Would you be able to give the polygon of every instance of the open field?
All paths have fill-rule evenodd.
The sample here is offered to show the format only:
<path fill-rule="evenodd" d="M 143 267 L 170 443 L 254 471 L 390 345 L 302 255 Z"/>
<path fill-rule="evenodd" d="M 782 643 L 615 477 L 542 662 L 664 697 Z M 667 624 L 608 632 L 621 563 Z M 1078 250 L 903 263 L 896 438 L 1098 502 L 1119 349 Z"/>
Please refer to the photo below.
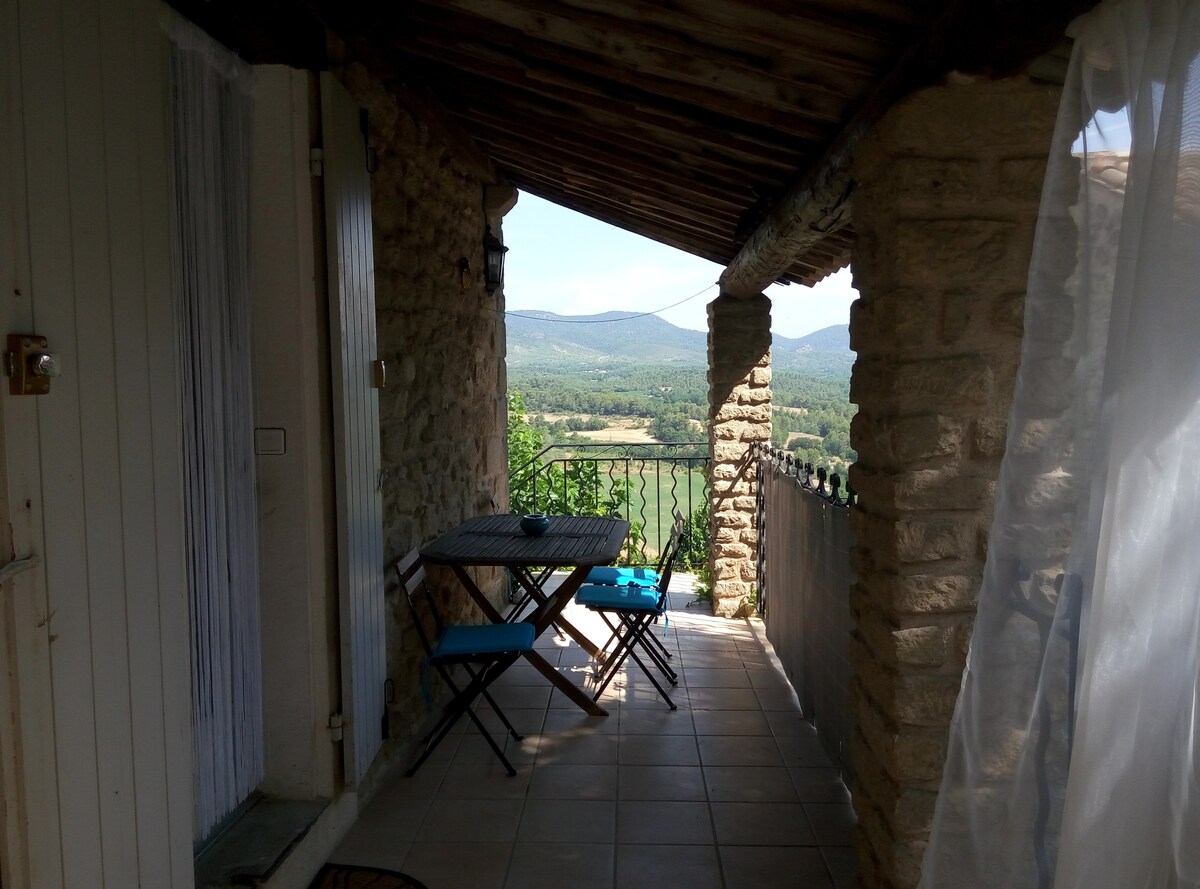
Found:
<path fill-rule="evenodd" d="M 582 431 L 578 433 L 580 437 L 599 442 L 608 442 L 619 443 L 626 442 L 642 444 L 649 443 L 656 443 L 658 440 L 651 436 L 646 428 L 632 428 L 610 426 L 602 430 L 588 431 Z"/>
<path fill-rule="evenodd" d="M 794 432 L 789 434 L 786 445 L 790 447 L 791 444 L 798 439 L 804 439 L 819 442 L 823 441 L 822 436 L 816 434 L 800 432 Z"/>

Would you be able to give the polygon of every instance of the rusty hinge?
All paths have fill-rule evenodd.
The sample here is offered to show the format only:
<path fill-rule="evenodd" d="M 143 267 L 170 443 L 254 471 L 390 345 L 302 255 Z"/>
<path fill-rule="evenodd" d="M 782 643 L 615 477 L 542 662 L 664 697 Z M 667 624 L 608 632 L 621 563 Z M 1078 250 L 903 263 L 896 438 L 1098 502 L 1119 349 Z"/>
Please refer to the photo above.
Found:
<path fill-rule="evenodd" d="M 323 149 L 318 147 L 310 148 L 310 174 L 315 177 L 322 177 L 324 161 L 323 158 Z"/>
<path fill-rule="evenodd" d="M 331 735 L 331 742 L 339 742 L 343 740 L 344 734 L 344 721 L 342 713 L 335 713 L 330 716 L 328 725 Z"/>

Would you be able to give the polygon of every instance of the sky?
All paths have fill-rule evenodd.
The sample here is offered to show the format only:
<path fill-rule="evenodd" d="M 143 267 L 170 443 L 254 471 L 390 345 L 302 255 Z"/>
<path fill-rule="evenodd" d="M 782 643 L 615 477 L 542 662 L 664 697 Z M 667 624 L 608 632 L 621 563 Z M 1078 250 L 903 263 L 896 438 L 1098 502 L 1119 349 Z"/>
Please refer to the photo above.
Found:
<path fill-rule="evenodd" d="M 706 305 L 718 294 L 715 285 L 723 267 L 521 192 L 516 205 L 503 219 L 503 241 L 511 250 L 506 256 L 504 289 L 507 311 L 543 310 L 565 315 L 586 315 L 610 311 L 653 312 L 678 327 L 707 331 Z M 848 323 L 850 303 L 856 298 L 847 268 L 814 287 L 772 285 L 766 292 L 772 300 L 772 331 L 782 336 L 799 337 L 831 325 Z"/>

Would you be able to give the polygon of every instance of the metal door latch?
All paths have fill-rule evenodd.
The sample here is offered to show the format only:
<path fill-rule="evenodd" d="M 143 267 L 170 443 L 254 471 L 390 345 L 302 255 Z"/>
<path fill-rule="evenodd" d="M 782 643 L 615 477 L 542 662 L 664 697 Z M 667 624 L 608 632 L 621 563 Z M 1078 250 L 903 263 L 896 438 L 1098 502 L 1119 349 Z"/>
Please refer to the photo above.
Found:
<path fill-rule="evenodd" d="M 7 351 L 5 355 L 6 372 L 10 380 L 10 395 L 40 395 L 49 393 L 52 379 L 60 375 L 61 369 L 58 356 L 49 352 L 47 339 L 38 335 L 26 334 L 8 334 L 7 339 Z"/>

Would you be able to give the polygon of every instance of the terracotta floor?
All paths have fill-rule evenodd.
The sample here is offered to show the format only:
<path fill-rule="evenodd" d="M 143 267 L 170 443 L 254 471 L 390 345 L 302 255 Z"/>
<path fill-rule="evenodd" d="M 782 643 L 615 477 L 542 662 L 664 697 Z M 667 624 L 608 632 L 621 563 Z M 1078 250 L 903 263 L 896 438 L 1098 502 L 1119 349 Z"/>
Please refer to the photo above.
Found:
<path fill-rule="evenodd" d="M 397 777 L 380 791 L 331 859 L 398 870 L 420 879 L 431 889 L 629 889 L 675 887 L 694 889 L 839 889 L 852 885 L 855 862 L 849 839 L 854 818 L 846 790 L 778 666 L 760 620 L 728 621 L 711 617 L 684 592 L 673 592 L 674 607 L 666 627 L 657 630 L 671 648 L 681 683 L 671 692 L 680 709 L 672 713 L 637 669 L 615 681 L 602 700 L 610 716 L 589 718 L 558 694 L 526 663 L 515 665 L 495 686 L 495 697 L 526 739 L 520 744 L 509 739 L 506 751 L 519 773 L 510 778 L 473 728 L 456 730 L 413 778 Z M 587 658 L 579 648 L 548 633 L 537 643 L 543 654 L 582 683 Z M 593 639 L 603 638 L 592 614 L 572 611 L 572 620 Z M 690 579 L 677 577 L 672 590 L 686 590 Z"/>

